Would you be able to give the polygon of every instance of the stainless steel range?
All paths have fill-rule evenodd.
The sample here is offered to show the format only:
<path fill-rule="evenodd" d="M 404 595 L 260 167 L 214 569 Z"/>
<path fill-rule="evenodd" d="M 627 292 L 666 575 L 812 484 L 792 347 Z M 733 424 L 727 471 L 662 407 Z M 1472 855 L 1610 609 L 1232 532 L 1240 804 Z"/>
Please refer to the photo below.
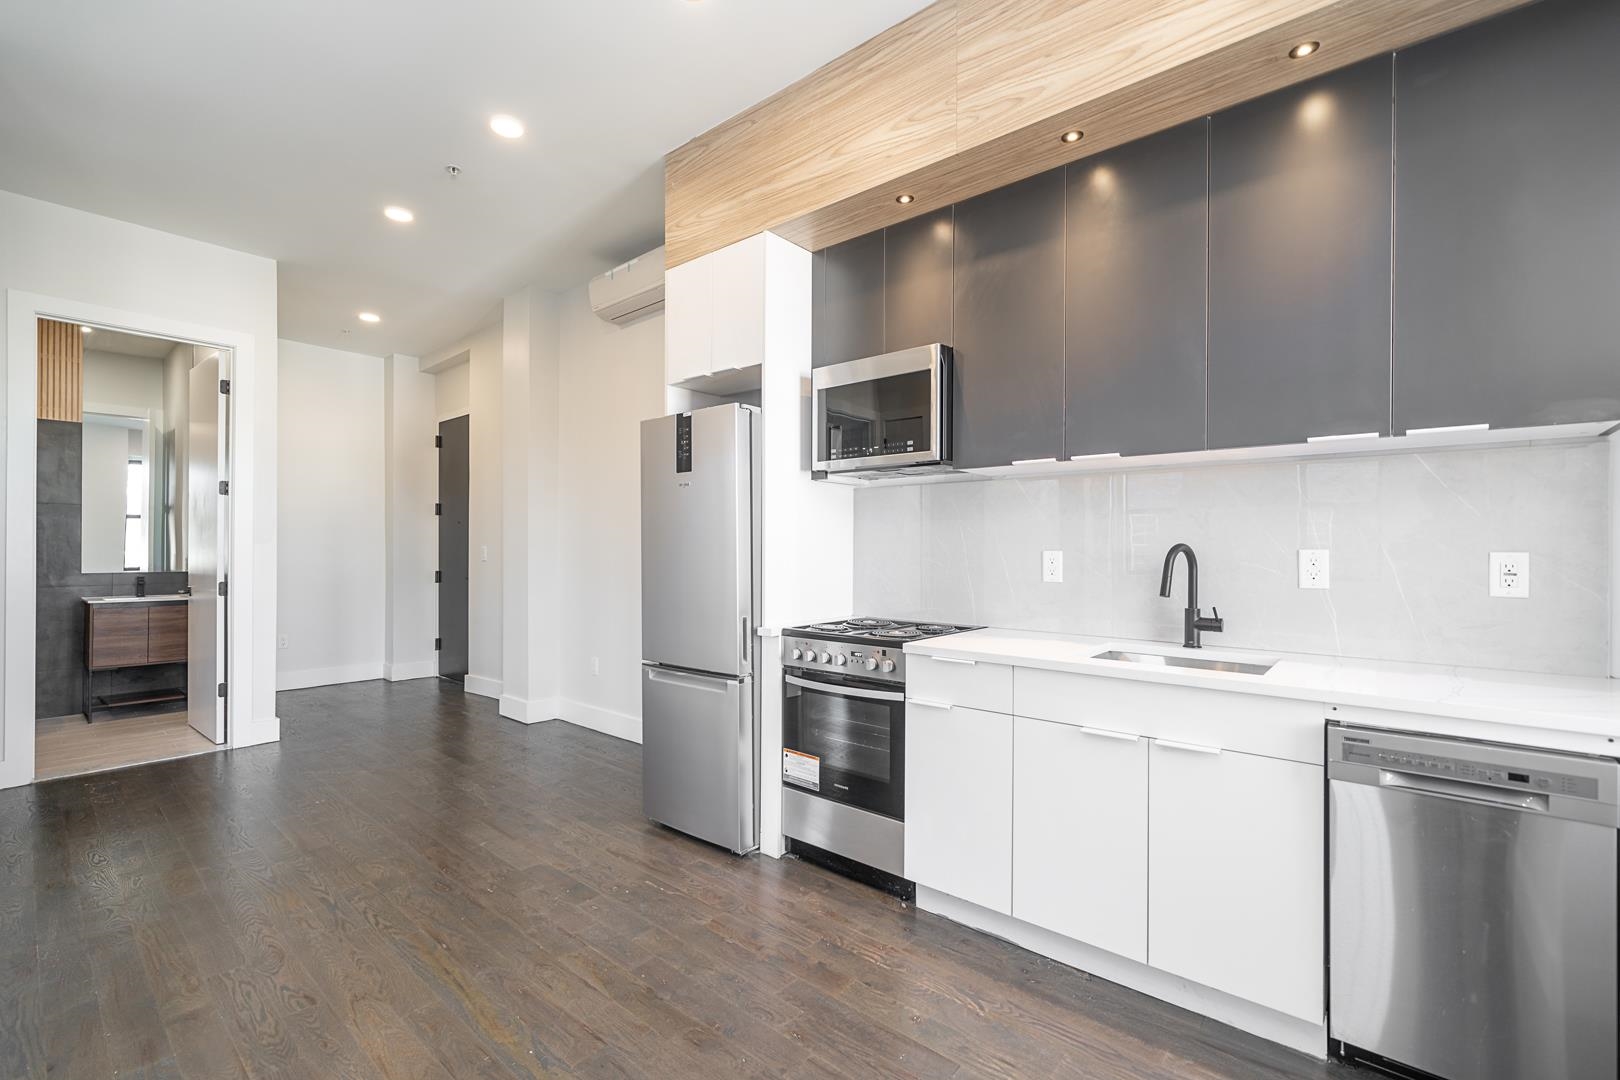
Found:
<path fill-rule="evenodd" d="M 784 635 L 783 827 L 795 850 L 824 854 L 904 880 L 905 643 L 966 631 L 977 627 L 870 618 L 860 618 L 789 629 Z"/>

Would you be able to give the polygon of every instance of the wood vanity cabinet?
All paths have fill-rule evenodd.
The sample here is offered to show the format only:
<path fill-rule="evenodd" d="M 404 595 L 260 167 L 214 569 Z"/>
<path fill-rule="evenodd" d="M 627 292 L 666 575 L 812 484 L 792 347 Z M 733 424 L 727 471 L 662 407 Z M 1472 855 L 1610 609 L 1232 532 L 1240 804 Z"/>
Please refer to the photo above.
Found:
<path fill-rule="evenodd" d="M 188 605 L 184 603 L 141 604 L 125 603 L 121 604 L 86 604 L 86 657 L 89 670 L 96 671 L 125 667 L 184 662 L 187 658 L 188 628 Z"/>

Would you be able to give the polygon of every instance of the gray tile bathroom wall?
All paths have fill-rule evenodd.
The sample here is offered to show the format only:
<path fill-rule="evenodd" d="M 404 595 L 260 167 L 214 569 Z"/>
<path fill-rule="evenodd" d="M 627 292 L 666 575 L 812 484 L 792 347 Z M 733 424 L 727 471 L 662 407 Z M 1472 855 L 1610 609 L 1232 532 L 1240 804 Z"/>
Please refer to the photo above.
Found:
<path fill-rule="evenodd" d="M 145 576 L 149 595 L 183 591 L 189 578 L 186 573 L 83 573 L 81 569 L 82 432 L 80 423 L 39 419 L 37 423 L 36 556 L 36 718 L 57 717 L 81 712 L 85 671 L 85 617 L 83 597 L 91 596 L 135 595 L 137 576 Z M 120 669 L 95 675 L 95 693 L 101 695 L 185 684 L 185 664 Z"/>
<path fill-rule="evenodd" d="M 860 489 L 855 496 L 855 593 L 857 613 L 1179 643 L 1186 582 L 1179 565 L 1172 599 L 1157 596 L 1163 557 L 1173 543 L 1187 541 L 1199 555 L 1201 605 L 1219 607 L 1227 632 L 1206 638 L 1206 645 L 1594 676 L 1607 675 L 1610 656 L 1610 447 L 1593 442 L 1077 475 L 1071 477 Z M 1530 551 L 1532 589 L 1528 600 L 1496 599 L 1487 594 L 1490 551 Z M 1329 548 L 1331 589 L 1315 591 L 1297 588 L 1297 550 Z M 1064 551 L 1064 582 L 1041 582 L 1041 552 Z"/>

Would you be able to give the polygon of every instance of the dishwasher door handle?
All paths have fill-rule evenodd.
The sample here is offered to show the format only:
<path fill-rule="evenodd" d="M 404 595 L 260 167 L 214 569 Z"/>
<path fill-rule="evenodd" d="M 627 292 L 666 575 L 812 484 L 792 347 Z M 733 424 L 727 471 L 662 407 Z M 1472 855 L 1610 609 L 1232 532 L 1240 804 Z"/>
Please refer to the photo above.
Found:
<path fill-rule="evenodd" d="M 1379 787 L 1453 799 L 1509 809 L 1547 813 L 1550 807 L 1548 795 L 1542 793 L 1510 791 L 1486 785 L 1381 769 L 1379 773 Z"/>

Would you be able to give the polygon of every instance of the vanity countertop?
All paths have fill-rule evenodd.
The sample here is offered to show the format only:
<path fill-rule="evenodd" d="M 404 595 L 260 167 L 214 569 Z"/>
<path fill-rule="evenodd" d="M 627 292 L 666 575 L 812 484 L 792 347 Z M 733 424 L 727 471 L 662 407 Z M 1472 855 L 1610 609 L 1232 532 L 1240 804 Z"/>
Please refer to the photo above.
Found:
<path fill-rule="evenodd" d="M 191 597 L 186 594 L 150 594 L 145 596 L 122 596 L 88 597 L 83 598 L 86 605 L 134 604 L 169 604 L 189 601 Z"/>
<path fill-rule="evenodd" d="M 1443 734 L 1612 755 L 1620 748 L 1620 679 L 1569 676 L 1216 648 L 1186 651 L 1172 644 L 988 628 L 907 644 L 905 652 L 1158 683 L 1322 702 L 1330 718 L 1393 727 L 1401 722 L 1395 714 L 1408 714 L 1410 728 Z M 1110 650 L 1128 650 L 1243 662 L 1275 662 L 1265 675 L 1232 674 L 1097 659 L 1097 654 Z"/>

